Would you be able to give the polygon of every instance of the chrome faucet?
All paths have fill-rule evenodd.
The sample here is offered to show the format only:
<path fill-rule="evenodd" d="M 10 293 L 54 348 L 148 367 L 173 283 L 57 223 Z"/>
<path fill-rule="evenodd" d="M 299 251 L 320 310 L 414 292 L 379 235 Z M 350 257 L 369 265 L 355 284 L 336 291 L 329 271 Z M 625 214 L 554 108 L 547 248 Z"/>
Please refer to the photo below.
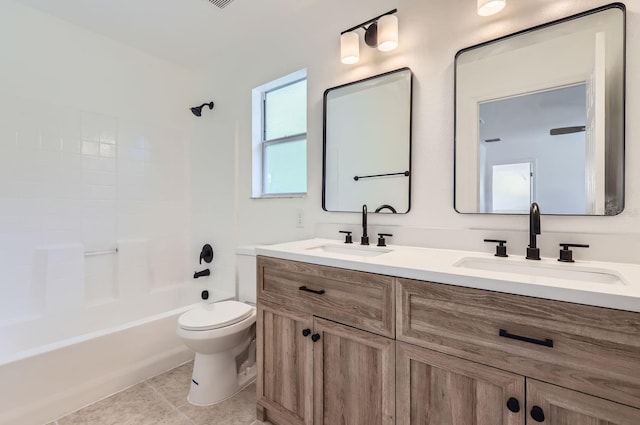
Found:
<path fill-rule="evenodd" d="M 540 210 L 538 205 L 535 201 L 531 204 L 529 217 L 530 225 L 529 234 L 530 238 L 530 242 L 527 251 L 526 259 L 533 260 L 540 260 L 540 251 L 537 245 L 536 235 L 541 235 L 540 216 Z"/>
<path fill-rule="evenodd" d="M 361 245 L 369 245 L 369 238 L 367 232 L 367 206 L 365 203 L 362 208 L 362 223 L 363 233 L 361 239 Z"/>

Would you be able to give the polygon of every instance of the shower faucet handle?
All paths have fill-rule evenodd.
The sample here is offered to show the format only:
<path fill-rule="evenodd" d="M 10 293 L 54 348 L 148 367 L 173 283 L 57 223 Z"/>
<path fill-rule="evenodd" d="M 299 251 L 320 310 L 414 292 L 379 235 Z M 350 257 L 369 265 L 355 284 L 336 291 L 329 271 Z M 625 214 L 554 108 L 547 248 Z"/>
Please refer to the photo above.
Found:
<path fill-rule="evenodd" d="M 209 244 L 205 244 L 202 248 L 199 259 L 199 264 L 202 264 L 203 259 L 206 263 L 211 263 L 212 259 L 213 261 L 214 254 L 212 246 Z"/>
<path fill-rule="evenodd" d="M 484 239 L 484 243 L 485 242 L 497 243 L 496 248 L 496 252 L 494 255 L 498 257 L 508 257 L 507 251 L 507 247 L 504 245 L 508 242 L 506 240 L 490 239 Z"/>

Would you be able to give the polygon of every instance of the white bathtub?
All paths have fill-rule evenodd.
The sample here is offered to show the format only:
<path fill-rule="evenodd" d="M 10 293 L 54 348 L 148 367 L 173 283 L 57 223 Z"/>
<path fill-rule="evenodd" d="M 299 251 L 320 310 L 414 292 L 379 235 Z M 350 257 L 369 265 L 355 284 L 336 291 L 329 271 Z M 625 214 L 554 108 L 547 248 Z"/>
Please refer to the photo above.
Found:
<path fill-rule="evenodd" d="M 177 317 L 191 306 L 182 307 L 155 314 L 148 314 L 144 305 L 138 301 L 137 305 L 124 305 L 120 303 L 95 307 L 62 315 L 31 320 L 0 328 L 0 425 L 42 425 L 91 403 L 178 365 L 194 357 L 175 334 Z M 156 310 L 177 302 L 168 295 L 165 302 L 153 303 Z M 221 293 L 212 295 L 216 300 L 229 298 L 228 294 Z M 131 319 L 141 314 L 147 314 L 146 318 Z"/>

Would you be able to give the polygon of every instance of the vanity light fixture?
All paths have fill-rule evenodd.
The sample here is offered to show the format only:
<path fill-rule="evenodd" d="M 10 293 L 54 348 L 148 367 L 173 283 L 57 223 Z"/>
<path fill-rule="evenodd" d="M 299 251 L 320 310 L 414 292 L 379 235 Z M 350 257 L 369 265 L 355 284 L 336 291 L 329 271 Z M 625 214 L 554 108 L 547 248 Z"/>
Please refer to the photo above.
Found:
<path fill-rule="evenodd" d="M 488 16 L 493 15 L 499 12 L 504 8 L 506 4 L 506 0 L 477 0 L 477 11 L 478 15 L 483 16 Z"/>
<path fill-rule="evenodd" d="M 381 51 L 390 51 L 394 49 L 398 46 L 398 21 L 396 16 L 394 16 L 398 9 L 394 9 L 381 15 L 341 32 L 340 42 L 341 46 L 341 62 L 347 64 L 353 64 L 359 62 L 359 35 L 354 31 L 361 28 L 365 30 L 364 37 L 365 43 L 370 47 L 376 47 Z"/>

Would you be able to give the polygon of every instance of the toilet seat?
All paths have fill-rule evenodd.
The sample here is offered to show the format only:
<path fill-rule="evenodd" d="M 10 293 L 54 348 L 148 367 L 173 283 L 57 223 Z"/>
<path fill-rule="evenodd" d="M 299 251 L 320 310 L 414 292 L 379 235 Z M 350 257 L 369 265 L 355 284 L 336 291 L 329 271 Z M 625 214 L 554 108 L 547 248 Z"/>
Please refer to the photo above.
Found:
<path fill-rule="evenodd" d="M 236 301 L 223 301 L 210 304 L 203 304 L 181 315 L 178 320 L 179 327 L 185 330 L 198 331 L 203 331 L 223 328 L 245 320 L 252 315 L 254 308 L 247 304 Z"/>

